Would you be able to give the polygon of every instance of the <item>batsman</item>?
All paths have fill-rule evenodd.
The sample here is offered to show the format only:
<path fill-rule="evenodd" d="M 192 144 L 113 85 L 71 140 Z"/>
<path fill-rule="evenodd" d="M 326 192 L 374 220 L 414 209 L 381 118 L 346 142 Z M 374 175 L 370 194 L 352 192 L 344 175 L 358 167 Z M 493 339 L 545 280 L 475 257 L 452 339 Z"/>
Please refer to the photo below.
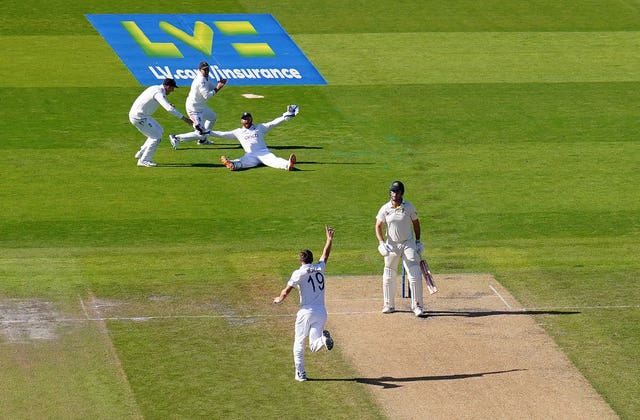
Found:
<path fill-rule="evenodd" d="M 390 200 L 381 207 L 376 216 L 375 232 L 379 243 L 378 251 L 384 257 L 383 286 L 383 293 L 384 305 L 381 313 L 389 314 L 395 311 L 396 282 L 398 265 L 402 262 L 408 277 L 412 300 L 411 309 L 418 318 L 424 316 L 423 292 L 420 263 L 421 257 L 424 247 L 420 240 L 421 230 L 420 223 L 416 209 L 413 204 L 404 199 L 404 184 L 400 181 L 394 181 L 390 184 L 389 191 Z M 383 232 L 383 226 L 386 226 L 386 241 Z"/>

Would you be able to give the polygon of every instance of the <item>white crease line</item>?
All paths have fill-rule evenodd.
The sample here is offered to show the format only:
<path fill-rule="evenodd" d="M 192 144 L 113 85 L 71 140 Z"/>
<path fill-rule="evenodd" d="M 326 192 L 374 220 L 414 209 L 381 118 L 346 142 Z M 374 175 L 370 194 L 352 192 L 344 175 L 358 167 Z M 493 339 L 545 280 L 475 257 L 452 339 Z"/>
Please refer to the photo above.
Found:
<path fill-rule="evenodd" d="M 88 312 L 83 300 L 80 296 L 78 296 L 80 303 L 82 309 L 86 319 L 90 319 Z"/>
<path fill-rule="evenodd" d="M 48 322 L 93 322 L 116 321 L 140 321 L 170 319 L 241 319 L 264 318 L 286 318 L 295 317 L 297 313 L 289 313 L 287 314 L 265 314 L 243 315 L 178 315 L 156 316 L 142 316 L 120 317 L 97 317 L 75 318 L 63 318 L 46 321 Z M 377 313 L 379 311 L 350 311 L 346 312 L 327 312 L 331 315 L 352 315 Z M 0 320 L 0 324 L 34 324 L 33 320 Z"/>
<path fill-rule="evenodd" d="M 290 314 L 274 315 L 247 315 L 243 316 L 239 315 L 179 315 L 157 316 L 142 316 L 120 317 L 97 317 L 75 318 L 63 318 L 50 320 L 47 322 L 93 322 L 116 321 L 140 321 L 166 319 L 214 319 L 219 318 L 240 319 L 262 318 L 277 317 L 296 317 L 295 313 Z M 0 320 L 0 324 L 15 324 L 26 323 L 30 324 L 35 322 L 28 320 Z"/>
<path fill-rule="evenodd" d="M 489 285 L 489 287 L 502 301 L 506 306 L 507 308 L 511 310 L 512 308 L 507 302 L 500 294 L 492 285 Z"/>
<path fill-rule="evenodd" d="M 242 315 L 185 315 L 151 316 L 113 317 L 106 317 L 64 318 L 37 321 L 17 319 L 18 320 L 0 319 L 0 325 L 7 324 L 29 324 L 51 322 L 93 322 L 116 321 L 140 321 L 170 319 L 241 319 L 264 318 L 284 318 L 295 317 L 297 313 L 289 313 L 285 314 L 264 314 Z M 511 308 L 497 292 L 496 293 L 514 314 L 519 312 L 536 311 L 588 310 L 640 309 L 640 305 L 621 305 L 599 306 L 576 306 L 554 307 Z M 380 311 L 351 311 L 333 312 L 329 311 L 328 315 L 353 315 L 376 314 Z M 431 312 L 436 313 L 444 311 L 452 311 L 469 312 L 458 308 L 437 308 L 432 306 L 427 309 L 427 313 Z M 490 309 L 478 309 L 470 312 L 485 312 L 490 311 Z"/>
<path fill-rule="evenodd" d="M 349 311 L 345 312 L 328 312 L 329 315 L 352 315 L 371 314 L 376 314 L 381 312 L 379 311 Z"/>
<path fill-rule="evenodd" d="M 363 298 L 336 298 L 332 299 L 328 298 L 327 297 L 326 302 L 341 302 L 348 301 L 346 302 L 357 301 L 373 301 L 381 299 L 378 297 L 373 297 L 365 298 L 367 297 Z"/>

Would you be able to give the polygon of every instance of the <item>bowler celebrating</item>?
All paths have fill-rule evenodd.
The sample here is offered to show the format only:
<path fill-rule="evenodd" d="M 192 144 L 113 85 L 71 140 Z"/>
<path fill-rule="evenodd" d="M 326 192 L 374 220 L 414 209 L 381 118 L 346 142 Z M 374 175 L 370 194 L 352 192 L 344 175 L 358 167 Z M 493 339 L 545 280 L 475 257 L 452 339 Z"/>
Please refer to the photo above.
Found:
<path fill-rule="evenodd" d="M 316 352 L 325 347 L 330 351 L 333 347 L 334 343 L 328 331 L 323 329 L 327 318 L 327 312 L 325 306 L 325 266 L 330 254 L 334 232 L 333 228 L 325 226 L 326 240 L 322 255 L 317 263 L 313 264 L 313 253 L 309 250 L 304 250 L 299 253 L 300 268 L 293 272 L 286 286 L 281 292 L 279 296 L 273 299 L 273 303 L 281 303 L 288 295 L 294 287 L 299 289 L 300 301 L 300 307 L 297 313 L 295 325 L 295 336 L 293 350 L 295 369 L 295 380 L 300 381 L 306 381 L 307 379 L 304 361 L 305 345 L 305 338 L 309 336 L 309 347 L 312 352 Z"/>

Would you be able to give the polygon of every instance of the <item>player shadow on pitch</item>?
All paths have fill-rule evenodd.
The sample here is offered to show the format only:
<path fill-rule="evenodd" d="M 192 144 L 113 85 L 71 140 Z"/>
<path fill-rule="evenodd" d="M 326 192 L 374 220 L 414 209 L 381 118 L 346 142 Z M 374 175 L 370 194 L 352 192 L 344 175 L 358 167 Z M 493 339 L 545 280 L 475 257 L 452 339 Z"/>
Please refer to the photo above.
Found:
<path fill-rule="evenodd" d="M 424 317 L 471 317 L 469 318 L 503 315 L 571 315 L 580 314 L 580 311 L 541 310 L 515 310 L 507 311 L 503 310 L 475 311 L 442 311 L 434 310 L 432 311 L 426 311 Z"/>
<path fill-rule="evenodd" d="M 384 389 L 389 389 L 401 387 L 402 385 L 397 383 L 404 383 L 424 381 L 462 380 L 465 379 L 483 377 L 489 375 L 505 374 L 515 372 L 525 371 L 528 369 L 508 369 L 510 370 L 483 372 L 478 373 L 443 375 L 406 377 L 397 377 L 385 376 L 374 378 L 364 378 L 360 377 L 352 378 L 329 378 L 325 379 L 321 378 L 316 379 L 312 378 L 307 379 L 310 381 L 326 381 L 349 382 L 353 382 L 382 387 Z"/>

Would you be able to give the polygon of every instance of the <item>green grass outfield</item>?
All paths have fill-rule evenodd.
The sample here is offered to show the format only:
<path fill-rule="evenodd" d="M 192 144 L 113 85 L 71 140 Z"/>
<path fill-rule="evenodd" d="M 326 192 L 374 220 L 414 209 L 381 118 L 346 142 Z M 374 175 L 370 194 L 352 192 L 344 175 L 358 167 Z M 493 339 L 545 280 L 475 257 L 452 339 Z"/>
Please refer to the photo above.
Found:
<path fill-rule="evenodd" d="M 188 7 L 164 0 L 151 3 L 8 0 L 0 15 L 1 70 L 0 212 L 0 418 L 300 418 L 322 412 L 338 418 L 382 418 L 364 385 L 347 380 L 301 384 L 294 382 L 291 350 L 293 316 L 295 299 L 276 309 L 269 304 L 296 265 L 296 252 L 306 246 L 320 253 L 325 222 L 337 228 L 329 275 L 377 274 L 382 270 L 372 227 L 391 180 L 402 179 L 421 216 L 424 241 L 435 273 L 490 272 L 528 308 L 575 308 L 578 314 L 563 317 L 541 316 L 538 320 L 622 419 L 635 419 L 640 411 L 640 73 L 640 1 L 525 1 L 488 0 L 251 2 L 247 1 L 190 2 Z M 222 140 L 215 147 L 172 150 L 166 135 L 156 154 L 157 169 L 137 168 L 133 156 L 143 139 L 126 119 L 130 105 L 142 88 L 83 16 L 89 13 L 201 13 L 272 13 L 326 78 L 328 86 L 228 88 L 210 102 L 219 115 L 217 129 L 235 129 L 241 112 L 249 109 L 260 123 L 279 115 L 290 102 L 301 105 L 300 116 L 269 133 L 266 141 L 277 155 L 298 154 L 300 171 L 290 173 L 264 168 L 231 174 L 219 164 L 219 154 L 241 155 L 237 143 Z M 56 340 L 7 340 L 8 314 L 24 301 L 69 320 L 58 325 Z M 307 367 L 311 378 L 350 378 L 355 374 L 335 347 L 336 351 L 308 356 Z M 140 322 L 116 319 L 87 323 L 91 300 L 120 306 L 123 316 L 161 315 L 170 317 Z M 161 110 L 155 114 L 168 133 L 184 131 L 184 124 Z M 187 87 L 169 97 L 183 111 Z M 265 95 L 263 101 L 242 98 L 243 92 Z"/>

